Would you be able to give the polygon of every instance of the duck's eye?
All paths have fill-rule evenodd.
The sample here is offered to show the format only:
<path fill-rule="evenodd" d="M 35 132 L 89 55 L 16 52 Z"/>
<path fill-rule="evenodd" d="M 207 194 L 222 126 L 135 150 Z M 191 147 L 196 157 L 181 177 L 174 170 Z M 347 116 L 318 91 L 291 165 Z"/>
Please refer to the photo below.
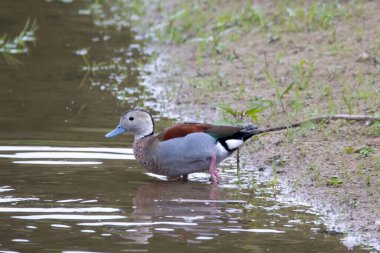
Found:
<path fill-rule="evenodd" d="M 134 117 L 129 117 L 129 120 L 132 121 L 134 120 Z"/>

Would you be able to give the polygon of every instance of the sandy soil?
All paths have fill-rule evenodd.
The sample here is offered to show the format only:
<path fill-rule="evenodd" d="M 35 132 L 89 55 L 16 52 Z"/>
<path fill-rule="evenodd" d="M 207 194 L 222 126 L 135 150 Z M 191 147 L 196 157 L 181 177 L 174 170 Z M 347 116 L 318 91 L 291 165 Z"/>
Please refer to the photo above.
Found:
<path fill-rule="evenodd" d="M 357 114 L 380 115 L 380 70 L 379 66 L 380 30 L 379 1 L 362 1 L 359 9 L 348 9 L 353 12 L 347 17 L 335 17 L 333 28 L 308 31 L 282 32 L 278 38 L 272 36 L 268 31 L 260 32 L 252 30 L 244 32 L 237 38 L 223 40 L 224 51 L 216 54 L 209 50 L 200 57 L 197 45 L 190 40 L 180 44 L 165 44 L 155 48 L 160 52 L 159 63 L 150 82 L 161 90 L 162 110 L 182 121 L 188 120 L 212 123 L 229 116 L 216 107 L 221 103 L 226 103 L 237 109 L 247 109 L 253 101 L 269 100 L 277 102 L 276 95 L 265 74 L 264 69 L 269 71 L 283 90 L 295 78 L 294 67 L 304 60 L 308 68 L 312 63 L 314 67 L 307 89 L 300 90 L 299 97 L 300 106 L 297 112 L 294 105 L 296 93 L 292 91 L 285 95 L 283 101 L 286 112 L 277 104 L 262 112 L 259 123 L 259 127 L 276 126 L 318 115 L 325 115 L 333 113 L 349 113 L 349 108 L 342 95 L 349 97 L 353 112 Z M 328 221 L 335 225 L 335 229 L 360 236 L 365 244 L 370 244 L 380 248 L 380 136 L 378 128 L 357 122 L 336 121 L 324 126 L 311 126 L 263 135 L 243 148 L 242 155 L 244 160 L 264 170 L 272 170 L 274 163 L 281 182 L 287 182 L 292 188 L 292 196 L 312 203 L 325 213 Z M 255 1 L 264 13 L 272 14 L 276 7 L 275 1 Z M 242 2 L 222 1 L 215 11 L 231 6 L 238 7 Z M 360 154 L 360 147 L 370 147 L 370 154 Z M 168 10 L 177 8 L 172 0 Z M 158 20 L 165 21 L 163 17 L 156 13 Z M 334 185 L 333 176 L 338 176 Z"/>

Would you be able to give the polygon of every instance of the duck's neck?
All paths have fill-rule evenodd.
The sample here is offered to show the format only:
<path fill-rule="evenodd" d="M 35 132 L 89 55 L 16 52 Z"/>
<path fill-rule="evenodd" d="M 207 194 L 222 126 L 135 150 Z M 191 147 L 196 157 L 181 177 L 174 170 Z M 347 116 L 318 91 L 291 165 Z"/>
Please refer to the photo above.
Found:
<path fill-rule="evenodd" d="M 135 141 L 154 134 L 154 125 L 153 121 L 151 122 L 148 123 L 150 124 L 145 124 L 137 129 L 136 129 L 133 131 L 132 132 L 134 133 Z"/>
<path fill-rule="evenodd" d="M 143 132 L 141 133 L 136 133 L 134 136 L 134 140 L 135 142 L 140 140 L 146 137 L 150 136 L 154 134 L 153 130 L 152 132 L 151 132 L 147 134 Z"/>

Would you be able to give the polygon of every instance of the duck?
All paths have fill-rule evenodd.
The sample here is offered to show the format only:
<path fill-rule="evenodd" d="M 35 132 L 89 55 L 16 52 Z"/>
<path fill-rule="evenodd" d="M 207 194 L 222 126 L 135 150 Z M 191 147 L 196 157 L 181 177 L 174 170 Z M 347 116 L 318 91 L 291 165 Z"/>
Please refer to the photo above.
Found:
<path fill-rule="evenodd" d="M 217 165 L 231 155 L 238 149 L 250 138 L 257 133 L 257 127 L 253 125 L 243 126 L 235 126 L 217 125 L 202 123 L 179 123 L 156 134 L 154 121 L 150 113 L 144 109 L 132 109 L 122 114 L 119 123 L 116 128 L 105 135 L 106 138 L 112 138 L 128 131 L 134 134 L 134 138 L 133 149 L 136 160 L 149 172 L 171 178 L 181 178 L 187 182 L 188 174 L 209 170 L 211 177 L 210 179 L 212 183 L 219 183 L 221 179 L 218 172 Z"/>

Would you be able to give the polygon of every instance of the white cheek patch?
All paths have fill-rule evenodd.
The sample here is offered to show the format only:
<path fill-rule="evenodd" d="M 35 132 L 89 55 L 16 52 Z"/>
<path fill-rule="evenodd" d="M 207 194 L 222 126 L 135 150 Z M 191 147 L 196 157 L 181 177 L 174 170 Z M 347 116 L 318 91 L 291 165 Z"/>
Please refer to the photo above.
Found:
<path fill-rule="evenodd" d="M 236 149 L 237 148 L 244 143 L 244 141 L 239 139 L 229 139 L 231 140 L 226 140 L 225 142 L 230 150 Z"/>
<path fill-rule="evenodd" d="M 217 150 L 223 155 L 229 154 L 228 153 L 228 152 L 223 146 L 220 142 L 217 142 Z"/>

